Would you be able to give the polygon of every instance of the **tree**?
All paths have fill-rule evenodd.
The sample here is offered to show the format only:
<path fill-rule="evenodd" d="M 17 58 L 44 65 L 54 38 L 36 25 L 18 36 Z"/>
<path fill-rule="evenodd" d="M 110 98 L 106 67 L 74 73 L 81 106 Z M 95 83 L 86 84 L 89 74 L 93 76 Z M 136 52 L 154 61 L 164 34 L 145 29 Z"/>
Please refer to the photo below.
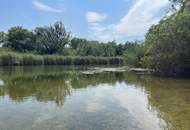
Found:
<path fill-rule="evenodd" d="M 86 44 L 88 41 L 85 39 L 77 38 L 73 38 L 70 43 L 70 46 L 74 49 L 78 49 L 82 47 L 82 43 L 83 45 Z"/>
<path fill-rule="evenodd" d="M 55 26 L 45 27 L 39 27 L 35 29 L 36 40 L 37 46 L 36 46 L 39 53 L 44 54 L 51 54 L 62 53 L 62 52 L 64 49 L 65 45 L 66 45 L 70 43 L 70 33 L 67 33 L 65 28 L 62 22 L 57 22 L 53 25 Z"/>
<path fill-rule="evenodd" d="M 77 38 L 73 38 L 71 41 L 71 45 L 70 43 L 71 48 L 75 49 L 76 50 L 78 55 L 83 56 L 98 56 L 109 57 L 116 56 L 116 52 L 117 46 L 116 42 L 112 41 L 114 42 L 102 43 L 101 43 L 97 41 L 92 41 L 84 39 Z"/>
<path fill-rule="evenodd" d="M 121 44 L 119 44 L 116 49 L 116 55 L 118 56 L 122 56 L 124 52 L 124 50 L 125 50 L 123 45 Z"/>
<path fill-rule="evenodd" d="M 157 25 L 152 26 L 151 28 L 147 34 L 146 39 L 147 50 L 146 59 L 151 59 L 151 62 L 149 62 L 154 70 L 159 74 L 163 75 L 172 76 L 190 76 L 190 45 L 190 11 L 189 7 L 184 9 L 186 10 L 180 11 L 175 15 L 169 17 L 159 22 L 159 24 Z"/>
<path fill-rule="evenodd" d="M 34 36 L 32 32 L 26 29 L 24 29 L 21 27 L 12 27 L 12 28 L 8 30 L 7 39 L 4 44 L 3 46 L 12 48 L 13 49 L 17 51 L 22 52 L 30 51 L 34 49 L 33 46 L 34 40 Z"/>
<path fill-rule="evenodd" d="M 1 47 L 4 43 L 6 39 L 6 34 L 4 32 L 0 32 L 0 45 Z"/>
<path fill-rule="evenodd" d="M 174 8 L 175 10 L 176 6 L 179 7 L 180 6 L 181 7 L 180 11 L 184 11 L 183 10 L 190 7 L 190 0 L 168 0 L 171 1 L 172 5 L 171 3 L 173 9 Z"/>
<path fill-rule="evenodd" d="M 125 47 L 124 57 L 126 58 L 126 62 L 131 65 L 136 66 L 137 66 L 137 67 L 141 65 L 140 62 L 143 57 L 144 57 L 145 51 L 145 47 L 143 43 L 139 44 L 136 42 L 128 42 L 124 45 Z"/>

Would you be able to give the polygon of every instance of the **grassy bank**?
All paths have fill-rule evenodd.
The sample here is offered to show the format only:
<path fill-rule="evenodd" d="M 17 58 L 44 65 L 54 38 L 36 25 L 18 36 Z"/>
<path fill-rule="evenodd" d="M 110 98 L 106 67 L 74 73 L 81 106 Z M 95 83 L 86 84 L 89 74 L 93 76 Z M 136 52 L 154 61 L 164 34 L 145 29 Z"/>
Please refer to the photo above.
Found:
<path fill-rule="evenodd" d="M 124 59 L 120 57 L 95 57 L 91 56 L 85 57 L 76 57 L 68 56 L 50 55 L 41 55 L 27 54 L 23 54 L 11 52 L 1 52 L 0 55 L 0 66 L 7 66 L 32 65 L 113 65 L 124 64 Z"/>

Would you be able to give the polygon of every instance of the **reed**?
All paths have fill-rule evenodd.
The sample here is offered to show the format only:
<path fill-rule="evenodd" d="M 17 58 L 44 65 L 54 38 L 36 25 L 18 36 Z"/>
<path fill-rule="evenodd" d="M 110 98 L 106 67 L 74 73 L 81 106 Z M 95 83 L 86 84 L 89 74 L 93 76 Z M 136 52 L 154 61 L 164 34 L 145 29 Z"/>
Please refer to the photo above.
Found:
<path fill-rule="evenodd" d="M 51 55 L 37 55 L 24 53 L 6 52 L 1 52 L 0 55 L 0 65 L 3 66 L 13 66 L 24 65 L 22 66 L 29 65 L 114 65 L 123 64 L 125 63 L 123 58 L 121 57 L 95 57 L 91 56 L 85 57 L 75 57 L 69 56 Z"/>

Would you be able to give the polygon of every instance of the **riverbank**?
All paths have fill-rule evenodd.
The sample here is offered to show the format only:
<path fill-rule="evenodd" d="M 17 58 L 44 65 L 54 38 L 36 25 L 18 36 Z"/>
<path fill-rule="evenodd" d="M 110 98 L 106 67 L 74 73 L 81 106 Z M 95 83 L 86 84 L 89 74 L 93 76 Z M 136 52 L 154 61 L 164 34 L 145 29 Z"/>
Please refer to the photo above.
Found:
<path fill-rule="evenodd" d="M 82 57 L 74 56 L 69 56 L 51 55 L 38 55 L 22 53 L 8 52 L 2 52 L 4 53 L 0 53 L 0 66 L 16 66 L 35 65 L 117 65 L 124 64 L 125 62 L 124 58 L 120 57 L 100 57 L 86 56 Z"/>

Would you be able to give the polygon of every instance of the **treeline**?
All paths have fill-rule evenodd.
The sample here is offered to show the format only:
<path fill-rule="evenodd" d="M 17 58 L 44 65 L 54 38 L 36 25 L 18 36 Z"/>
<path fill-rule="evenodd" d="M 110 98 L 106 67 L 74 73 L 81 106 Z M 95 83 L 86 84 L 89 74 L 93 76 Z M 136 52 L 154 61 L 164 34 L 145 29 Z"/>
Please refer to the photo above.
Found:
<path fill-rule="evenodd" d="M 87 59 L 94 59 L 91 57 L 96 57 L 96 59 L 99 57 L 101 63 L 101 59 L 105 57 L 113 59 L 114 62 L 116 57 L 119 60 L 123 59 L 123 62 L 115 62 L 115 64 L 122 63 L 126 61 L 130 64 L 137 66 L 140 66 L 139 62 L 138 62 L 143 55 L 143 50 L 139 42 L 127 42 L 124 44 L 120 44 L 113 41 L 105 43 L 101 42 L 84 39 L 81 38 L 71 37 L 71 33 L 67 32 L 62 22 L 56 22 L 53 26 L 37 27 L 32 31 L 19 26 L 10 28 L 7 33 L 1 32 L 0 35 L 0 43 L 2 43 L 2 47 L 0 50 L 0 52 L 12 52 L 23 53 L 24 56 L 27 53 L 34 55 L 32 57 L 39 55 L 43 56 L 48 55 L 62 56 L 64 59 L 64 56 L 69 57 L 79 57 L 83 58 L 87 57 Z M 3 53 L 1 57 L 6 57 L 5 53 Z M 120 58 L 125 56 L 127 59 Z M 2 58 L 2 64 L 4 64 Z M 88 64 L 85 61 L 84 64 Z M 8 54 L 14 54 L 10 53 Z M 35 58 L 38 59 L 40 58 Z"/>
<path fill-rule="evenodd" d="M 0 35 L 0 42 L 4 48 L 9 48 L 17 52 L 22 52 L 26 53 L 27 52 L 35 54 L 40 54 L 44 55 L 46 54 L 50 55 L 55 54 L 67 56 L 92 56 L 111 57 L 120 56 L 124 55 L 124 54 L 128 48 L 134 47 L 138 43 L 136 42 L 126 42 L 126 44 L 119 44 L 114 41 L 105 43 L 96 41 L 91 41 L 86 39 L 76 38 L 77 37 L 72 38 L 70 33 L 65 31 L 66 30 L 62 22 L 56 22 L 53 26 L 37 27 L 33 31 L 25 29 L 24 28 L 19 26 L 10 28 L 7 33 L 1 32 Z"/>

